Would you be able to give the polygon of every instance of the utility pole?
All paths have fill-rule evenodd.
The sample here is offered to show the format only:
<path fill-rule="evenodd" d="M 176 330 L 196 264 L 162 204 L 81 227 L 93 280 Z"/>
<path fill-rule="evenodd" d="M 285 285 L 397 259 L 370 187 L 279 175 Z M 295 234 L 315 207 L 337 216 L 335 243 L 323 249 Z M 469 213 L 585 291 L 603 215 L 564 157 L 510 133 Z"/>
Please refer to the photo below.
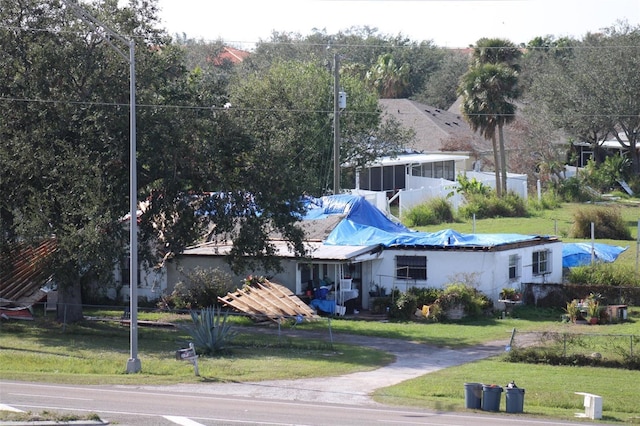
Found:
<path fill-rule="evenodd" d="M 130 80 L 130 164 L 130 276 L 129 284 L 130 290 L 130 357 L 126 366 L 126 373 L 137 373 L 141 371 L 141 363 L 138 357 L 138 322 L 137 318 L 138 308 L 137 280 L 138 268 L 137 214 L 137 194 L 136 123 L 136 116 L 135 43 L 133 38 L 127 39 L 114 31 L 82 8 L 73 0 L 63 0 L 66 7 L 70 8 L 78 18 L 91 27 L 94 32 L 111 46 L 129 64 Z M 128 54 L 113 43 L 112 39 L 120 42 L 129 48 Z"/>
<path fill-rule="evenodd" d="M 339 100 L 340 96 L 339 61 L 339 56 L 336 52 L 334 55 L 334 111 L 334 183 L 333 187 L 335 196 L 340 193 L 340 124 L 339 120 L 340 110 Z"/>

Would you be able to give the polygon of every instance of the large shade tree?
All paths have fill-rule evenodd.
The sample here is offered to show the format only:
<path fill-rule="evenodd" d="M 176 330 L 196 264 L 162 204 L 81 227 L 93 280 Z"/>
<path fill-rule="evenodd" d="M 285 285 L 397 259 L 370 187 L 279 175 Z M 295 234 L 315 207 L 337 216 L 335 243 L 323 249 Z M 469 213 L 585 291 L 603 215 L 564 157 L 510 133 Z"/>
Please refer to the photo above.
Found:
<path fill-rule="evenodd" d="M 3 3 L 0 9 L 0 56 L 4 65 L 0 70 L 0 91 L 4 107 L 0 122 L 0 205 L 3 248 L 15 241 L 27 242 L 54 236 L 58 246 L 50 265 L 51 275 L 60 288 L 60 304 L 66 306 L 66 321 L 82 319 L 82 289 L 86 283 L 108 284 L 114 280 L 114 268 L 127 253 L 127 233 L 121 217 L 128 211 L 129 129 L 129 65 L 115 50 L 112 44 L 60 3 L 24 0 Z M 182 49 L 170 43 L 170 38 L 156 28 L 156 2 L 132 0 L 123 8 L 116 0 L 107 0 L 81 5 L 123 37 L 135 39 L 138 109 L 138 199 L 146 201 L 143 215 L 139 218 L 141 259 L 153 266 L 194 241 L 209 224 L 214 233 L 232 237 L 235 245 L 232 258 L 237 271 L 252 266 L 242 262 L 244 253 L 255 254 L 258 262 L 275 268 L 273 250 L 265 236 L 275 228 L 303 255 L 302 234 L 294 225 L 302 206 L 298 203 L 299 189 L 284 169 L 278 168 L 284 157 L 274 155 L 245 131 L 221 108 L 227 98 L 209 70 L 186 71 Z M 214 191 L 219 197 L 198 197 L 203 191 Z"/>
<path fill-rule="evenodd" d="M 277 165 L 281 170 L 291 174 L 302 191 L 317 195 L 325 194 L 331 187 L 333 172 L 333 78 L 330 71 L 311 62 L 279 61 L 266 70 L 240 78 L 230 85 L 230 113 L 240 122 L 245 130 L 261 143 L 264 149 L 282 156 L 282 160 Z M 381 155 L 387 155 L 397 152 L 399 148 L 411 136 L 400 128 L 387 123 L 381 123 L 381 113 L 378 108 L 376 95 L 366 89 L 360 80 L 346 75 L 341 80 L 341 87 L 347 94 L 347 108 L 340 113 L 341 146 L 340 164 L 349 163 L 354 166 L 363 165 Z"/>
<path fill-rule="evenodd" d="M 637 146 L 640 129 L 640 98 L 636 95 L 640 89 L 640 78 L 637 71 L 640 64 L 640 27 L 634 27 L 621 21 L 616 25 L 596 34 L 588 34 L 581 40 L 562 47 L 562 54 L 546 55 L 545 70 L 536 74 L 532 79 L 530 98 L 536 102 L 543 102 L 550 112 L 551 122 L 558 128 L 563 129 L 568 136 L 583 142 L 591 143 L 596 154 L 600 145 L 609 138 L 615 138 L 630 155 L 635 173 L 640 173 L 640 159 Z"/>

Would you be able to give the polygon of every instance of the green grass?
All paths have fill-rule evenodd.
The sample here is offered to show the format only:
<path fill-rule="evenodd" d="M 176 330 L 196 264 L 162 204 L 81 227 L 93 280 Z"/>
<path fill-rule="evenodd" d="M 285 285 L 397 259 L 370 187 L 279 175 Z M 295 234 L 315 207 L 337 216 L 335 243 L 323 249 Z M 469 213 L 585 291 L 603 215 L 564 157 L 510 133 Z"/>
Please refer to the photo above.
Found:
<path fill-rule="evenodd" d="M 474 382 L 504 386 L 512 380 L 521 388 L 525 388 L 524 403 L 524 414 L 567 420 L 573 419 L 575 413 L 584 412 L 583 398 L 573 392 L 589 392 L 603 397 L 603 421 L 640 424 L 640 406 L 637 401 L 640 371 L 633 371 L 601 368 L 556 366 L 521 364 L 504 362 L 498 357 L 442 370 L 386 388 L 377 390 L 374 394 L 374 399 L 380 403 L 405 406 L 426 407 L 437 410 L 452 411 L 465 410 L 464 383 Z M 504 393 L 501 398 L 501 411 L 505 411 L 505 398 Z"/>
<path fill-rule="evenodd" d="M 214 357 L 200 357 L 199 362 L 200 378 L 194 376 L 191 363 L 175 360 L 175 352 L 189 337 L 178 329 L 166 328 L 139 327 L 138 340 L 139 357 L 143 360 L 142 374 L 131 375 L 125 374 L 126 362 L 129 357 L 129 329 L 116 321 L 85 321 L 79 324 L 63 326 L 46 319 L 37 318 L 34 322 L 19 321 L 3 323 L 0 338 L 0 376 L 7 379 L 85 384 L 152 384 L 197 383 L 205 380 L 226 381 L 257 381 L 271 379 L 292 379 L 324 376 L 370 370 L 392 361 L 392 357 L 385 353 L 355 346 L 338 344 L 330 345 L 326 342 L 309 340 L 299 341 L 281 338 L 276 335 L 245 334 L 241 331 L 231 350 Z"/>

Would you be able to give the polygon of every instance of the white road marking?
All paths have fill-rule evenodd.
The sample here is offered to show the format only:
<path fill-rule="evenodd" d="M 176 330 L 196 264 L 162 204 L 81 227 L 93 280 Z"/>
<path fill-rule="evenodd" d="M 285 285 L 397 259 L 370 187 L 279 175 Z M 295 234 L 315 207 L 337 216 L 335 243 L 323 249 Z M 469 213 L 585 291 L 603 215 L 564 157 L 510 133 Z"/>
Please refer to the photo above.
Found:
<path fill-rule="evenodd" d="M 5 404 L 1 404 L 0 402 L 0 411 L 4 411 L 19 412 L 24 412 L 24 411 L 10 406 Z"/>
<path fill-rule="evenodd" d="M 189 419 L 189 418 L 178 416 L 162 416 L 166 419 L 174 423 L 176 423 L 183 426 L 205 426 L 202 424 L 194 421 Z"/>

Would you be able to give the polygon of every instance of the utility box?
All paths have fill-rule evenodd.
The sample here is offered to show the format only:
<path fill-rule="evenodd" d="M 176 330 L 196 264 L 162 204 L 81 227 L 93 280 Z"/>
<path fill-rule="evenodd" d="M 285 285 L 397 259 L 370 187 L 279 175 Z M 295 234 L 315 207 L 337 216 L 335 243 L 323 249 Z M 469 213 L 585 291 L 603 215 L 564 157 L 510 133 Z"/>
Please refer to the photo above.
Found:
<path fill-rule="evenodd" d="M 345 109 L 347 105 L 347 93 L 342 91 L 339 92 L 338 101 L 338 107 L 341 109 Z"/>
<path fill-rule="evenodd" d="M 584 400 L 583 404 L 585 409 L 585 413 L 576 413 L 576 417 L 584 417 L 592 419 L 602 419 L 602 397 L 597 395 L 581 392 L 575 392 L 575 394 L 583 396 Z"/>

